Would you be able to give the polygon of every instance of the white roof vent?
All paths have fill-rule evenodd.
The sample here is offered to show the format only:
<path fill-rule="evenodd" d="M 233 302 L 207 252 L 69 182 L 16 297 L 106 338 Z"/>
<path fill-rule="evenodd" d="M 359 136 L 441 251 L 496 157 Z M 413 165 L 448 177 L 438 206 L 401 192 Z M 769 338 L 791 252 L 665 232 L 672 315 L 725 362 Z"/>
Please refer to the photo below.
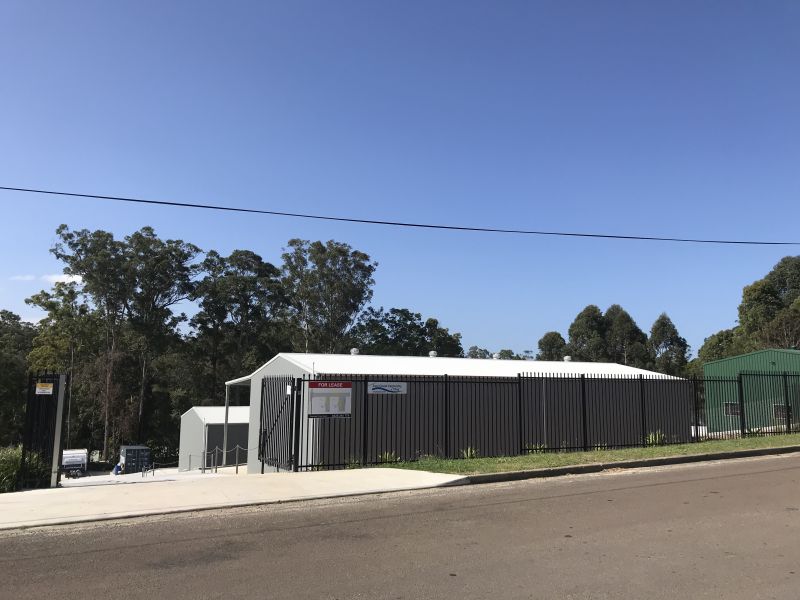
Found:
<path fill-rule="evenodd" d="M 429 357 L 434 358 L 438 356 L 438 353 L 434 350 L 429 352 Z"/>
<path fill-rule="evenodd" d="M 492 358 L 496 360 L 499 359 L 500 359 L 500 353 L 494 353 L 492 356 Z"/>
<path fill-rule="evenodd" d="M 572 357 L 570 356 L 564 356 L 563 359 L 564 362 L 570 362 L 572 361 Z"/>
<path fill-rule="evenodd" d="M 350 350 L 350 354 L 354 356 L 360 355 L 359 354 L 359 349 L 357 348 L 351 348 Z"/>

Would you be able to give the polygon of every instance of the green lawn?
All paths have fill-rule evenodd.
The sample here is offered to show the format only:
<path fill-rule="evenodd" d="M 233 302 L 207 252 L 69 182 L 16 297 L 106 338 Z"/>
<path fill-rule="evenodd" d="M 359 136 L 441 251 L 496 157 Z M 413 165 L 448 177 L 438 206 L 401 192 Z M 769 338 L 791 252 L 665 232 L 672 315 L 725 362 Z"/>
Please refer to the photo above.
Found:
<path fill-rule="evenodd" d="M 538 469 L 595 463 L 604 463 L 640 459 L 711 453 L 729 451 L 800 445 L 800 434 L 792 434 L 739 439 L 707 441 L 693 444 L 670 445 L 612 450 L 561 452 L 543 452 L 517 456 L 465 459 L 444 459 L 433 457 L 422 457 L 419 461 L 394 463 L 382 465 L 388 467 L 458 474 L 473 474 Z"/>

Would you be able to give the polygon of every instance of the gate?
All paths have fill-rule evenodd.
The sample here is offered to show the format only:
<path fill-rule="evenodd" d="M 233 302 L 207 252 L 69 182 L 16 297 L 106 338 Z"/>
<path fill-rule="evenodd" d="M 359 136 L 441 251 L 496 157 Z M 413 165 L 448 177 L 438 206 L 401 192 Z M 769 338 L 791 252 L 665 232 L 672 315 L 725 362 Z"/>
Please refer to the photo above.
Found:
<path fill-rule="evenodd" d="M 58 473 L 61 461 L 61 429 L 63 414 L 64 395 L 66 388 L 66 376 L 58 374 L 29 374 L 29 380 L 23 436 L 21 464 L 17 482 L 18 489 L 27 489 L 49 487 L 55 487 L 58 482 Z"/>
<path fill-rule="evenodd" d="M 277 470 L 297 470 L 296 457 L 295 424 L 300 420 L 295 414 L 300 405 L 299 396 L 301 387 L 293 377 L 289 376 L 263 377 L 261 391 L 261 415 L 259 435 L 258 456 L 261 463 L 261 472 L 264 473 L 265 464 Z"/>

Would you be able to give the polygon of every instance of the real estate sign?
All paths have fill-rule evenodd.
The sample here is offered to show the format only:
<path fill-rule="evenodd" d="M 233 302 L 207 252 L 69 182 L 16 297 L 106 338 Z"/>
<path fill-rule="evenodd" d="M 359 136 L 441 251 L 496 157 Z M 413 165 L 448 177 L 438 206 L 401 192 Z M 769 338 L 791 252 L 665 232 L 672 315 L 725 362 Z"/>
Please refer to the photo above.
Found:
<path fill-rule="evenodd" d="M 308 385 L 309 395 L 309 417 L 350 417 L 352 408 L 352 381 L 310 381 Z"/>

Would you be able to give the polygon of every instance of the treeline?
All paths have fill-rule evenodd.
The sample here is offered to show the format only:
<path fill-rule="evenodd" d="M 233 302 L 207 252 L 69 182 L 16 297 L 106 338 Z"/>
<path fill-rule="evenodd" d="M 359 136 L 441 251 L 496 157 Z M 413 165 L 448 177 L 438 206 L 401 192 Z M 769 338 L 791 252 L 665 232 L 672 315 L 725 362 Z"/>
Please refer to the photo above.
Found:
<path fill-rule="evenodd" d="M 189 406 L 224 403 L 224 381 L 249 373 L 280 351 L 343 353 L 353 346 L 372 354 L 422 354 L 434 349 L 442 356 L 463 356 L 459 334 L 451 333 L 434 319 L 423 320 L 420 314 L 404 308 L 370 308 L 376 263 L 366 254 L 342 243 L 290 240 L 277 267 L 249 250 L 235 250 L 227 257 L 180 240 L 163 240 L 148 226 L 120 240 L 107 231 L 72 230 L 61 225 L 52 252 L 62 262 L 70 283 L 58 283 L 25 301 L 47 313 L 36 327 L 7 311 L 0 313 L 0 446 L 18 442 L 22 426 L 27 370 L 49 370 L 71 374 L 71 394 L 68 445 L 101 450 L 108 457 L 120 443 L 143 442 L 168 452 L 177 446 L 179 417 Z"/>
<path fill-rule="evenodd" d="M 551 331 L 544 334 L 538 343 L 538 352 L 534 357 L 532 351 L 526 350 L 520 355 L 509 349 L 500 350 L 497 354 L 498 358 L 526 360 L 533 358 L 546 361 L 561 361 L 568 355 L 573 361 L 594 362 L 613 362 L 638 368 L 654 370 L 673 375 L 685 375 L 689 358 L 690 347 L 684 338 L 680 336 L 675 325 L 665 313 L 661 314 L 652 325 L 649 336 L 639 327 L 629 313 L 616 303 L 603 313 L 600 308 L 590 304 L 578 314 L 568 329 L 567 340 L 560 332 Z M 467 351 L 467 356 L 474 358 L 488 358 L 494 355 L 488 350 L 474 346 Z"/>
<path fill-rule="evenodd" d="M 358 347 L 363 354 L 426 355 L 433 349 L 441 356 L 492 357 L 491 351 L 475 346 L 464 352 L 460 335 L 408 308 L 371 307 L 376 264 L 371 257 L 343 243 L 290 240 L 276 266 L 249 250 L 236 250 L 225 256 L 181 240 L 161 239 L 149 226 L 119 240 L 107 231 L 72 230 L 61 225 L 52 252 L 62 263 L 69 280 L 26 300 L 46 314 L 36 326 L 7 311 L 0 311 L 0 447 L 19 442 L 24 415 L 26 372 L 44 369 L 71 374 L 68 445 L 96 449 L 110 457 L 121 443 L 141 442 L 170 453 L 177 445 L 180 414 L 192 406 L 224 403 L 224 381 L 252 372 L 266 360 L 281 351 L 335 353 Z M 708 337 L 696 360 L 688 361 L 689 347 L 667 315 L 663 313 L 646 334 L 622 307 L 614 304 L 604 312 L 592 304 L 579 313 L 565 336 L 550 331 L 539 340 L 537 359 L 544 360 L 608 361 L 680 375 L 696 373 L 703 361 L 763 347 L 798 347 L 800 343 L 800 257 L 786 257 L 763 279 L 745 288 L 738 327 Z M 532 359 L 533 351 L 499 350 L 499 358 Z M 234 403 L 248 403 L 248 398 L 233 398 Z"/>
<path fill-rule="evenodd" d="M 568 329 L 567 339 L 558 331 L 547 332 L 538 342 L 537 360 L 562 360 L 566 356 L 571 356 L 573 360 L 595 362 L 607 361 L 679 376 L 702 377 L 703 363 L 768 348 L 789 349 L 800 349 L 800 256 L 789 256 L 784 258 L 763 278 L 744 288 L 738 311 L 738 324 L 732 328 L 722 330 L 706 338 L 695 359 L 689 360 L 690 348 L 666 313 L 659 315 L 647 335 L 620 305 L 614 304 L 603 313 L 596 305 L 589 305 L 578 314 Z M 498 353 L 498 358 L 529 359 L 533 357 L 532 351 L 527 350 L 520 354 L 505 348 Z M 473 345 L 466 354 L 471 357 L 486 358 L 493 356 L 490 351 Z"/>
<path fill-rule="evenodd" d="M 733 328 L 721 330 L 707 338 L 698 353 L 696 364 L 700 365 L 705 362 L 767 348 L 800 349 L 800 256 L 784 258 L 763 278 L 744 288 L 741 302 L 738 309 L 738 324 Z"/>

